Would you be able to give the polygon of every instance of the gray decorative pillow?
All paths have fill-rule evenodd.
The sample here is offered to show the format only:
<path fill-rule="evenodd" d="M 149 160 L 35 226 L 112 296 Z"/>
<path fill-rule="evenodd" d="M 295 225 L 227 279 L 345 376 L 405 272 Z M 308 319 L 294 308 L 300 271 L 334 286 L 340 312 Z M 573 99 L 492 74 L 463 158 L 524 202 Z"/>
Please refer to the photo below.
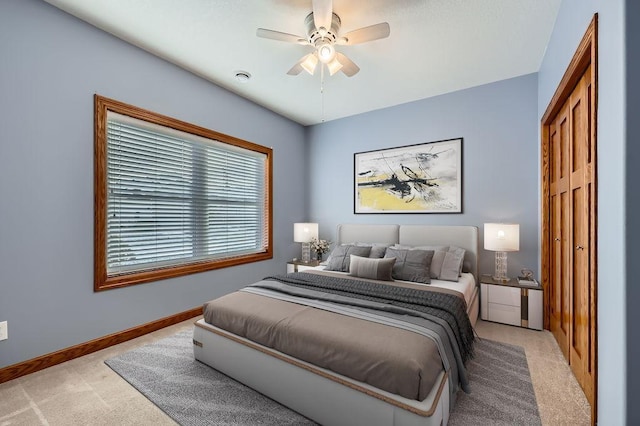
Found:
<path fill-rule="evenodd" d="M 385 258 L 395 257 L 396 261 L 393 267 L 392 273 L 392 277 L 397 280 L 403 280 L 429 284 L 431 280 L 429 269 L 434 254 L 434 250 L 410 250 L 404 249 L 388 248 L 385 254 Z"/>
<path fill-rule="evenodd" d="M 367 246 L 371 247 L 371 251 L 369 255 L 369 258 L 383 258 L 385 254 L 387 247 L 389 247 L 389 244 L 379 243 L 355 243 L 356 246 Z"/>
<path fill-rule="evenodd" d="M 409 246 L 396 244 L 392 247 L 395 248 L 413 250 L 430 250 L 434 251 L 434 255 L 431 262 L 430 269 L 430 276 L 433 280 L 439 278 L 442 269 L 442 265 L 445 257 L 446 252 L 449 250 L 449 246 Z"/>
<path fill-rule="evenodd" d="M 332 252 L 326 268 L 324 269 L 331 271 L 349 272 L 350 262 L 350 255 L 354 255 L 362 257 L 368 257 L 372 248 L 367 246 L 341 245 L 335 248 Z"/>
<path fill-rule="evenodd" d="M 465 263 L 464 259 L 466 254 L 466 250 L 462 248 L 454 246 L 450 246 L 449 251 L 456 254 L 456 256 L 459 256 L 463 259 L 460 261 L 459 270 L 459 276 L 460 276 L 462 272 L 465 265 Z"/>
<path fill-rule="evenodd" d="M 449 248 L 449 246 L 441 245 L 432 245 L 412 246 L 397 244 L 393 244 L 392 248 L 412 250 L 413 249 L 424 250 L 443 251 L 447 251 Z"/>
<path fill-rule="evenodd" d="M 392 281 L 392 269 L 396 259 L 394 258 L 367 258 L 351 255 L 350 258 L 350 264 L 349 275 L 362 278 L 374 279 L 379 280 Z"/>
<path fill-rule="evenodd" d="M 438 250 L 434 251 L 434 255 L 430 267 L 430 277 L 435 279 L 439 278 L 447 251 L 448 247 L 443 250 Z"/>
<path fill-rule="evenodd" d="M 458 247 L 450 247 L 448 252 L 446 252 L 439 277 L 442 280 L 453 281 L 457 282 L 459 278 L 462 268 L 465 254 L 466 250 Z"/>

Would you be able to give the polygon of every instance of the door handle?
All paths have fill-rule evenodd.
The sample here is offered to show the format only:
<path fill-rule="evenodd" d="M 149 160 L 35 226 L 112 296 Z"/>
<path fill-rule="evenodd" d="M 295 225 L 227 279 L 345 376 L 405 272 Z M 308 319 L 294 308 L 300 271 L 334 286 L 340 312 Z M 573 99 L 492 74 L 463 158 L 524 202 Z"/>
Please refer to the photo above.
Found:
<path fill-rule="evenodd" d="M 579 245 L 577 245 L 576 248 L 576 250 L 583 250 L 584 248 L 583 246 Z"/>
<path fill-rule="evenodd" d="M 555 238 L 554 241 L 560 241 L 560 238 Z"/>

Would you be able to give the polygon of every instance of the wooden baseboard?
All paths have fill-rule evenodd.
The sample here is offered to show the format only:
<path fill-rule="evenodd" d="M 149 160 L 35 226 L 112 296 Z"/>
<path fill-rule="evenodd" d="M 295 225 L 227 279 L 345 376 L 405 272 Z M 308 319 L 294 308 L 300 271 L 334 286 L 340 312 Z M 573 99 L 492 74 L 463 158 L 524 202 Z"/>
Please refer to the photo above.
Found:
<path fill-rule="evenodd" d="M 15 364 L 0 369 L 0 384 L 37 371 L 74 359 L 106 348 L 141 336 L 152 332 L 184 321 L 202 314 L 202 307 L 199 307 L 170 316 L 125 330 L 67 348 L 35 358 Z"/>

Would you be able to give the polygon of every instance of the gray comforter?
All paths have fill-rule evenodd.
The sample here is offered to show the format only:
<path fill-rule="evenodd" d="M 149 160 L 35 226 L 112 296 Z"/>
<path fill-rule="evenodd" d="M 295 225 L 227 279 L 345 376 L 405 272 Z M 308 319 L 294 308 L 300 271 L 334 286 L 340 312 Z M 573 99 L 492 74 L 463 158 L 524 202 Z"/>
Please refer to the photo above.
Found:
<path fill-rule="evenodd" d="M 298 273 L 267 278 L 244 289 L 205 304 L 204 320 L 218 327 L 319 366 L 411 399 L 423 400 L 431 389 L 438 375 L 443 369 L 449 373 L 451 394 L 455 394 L 459 383 L 468 391 L 464 362 L 471 355 L 473 336 L 463 297 L 425 288 L 405 288 L 393 284 L 332 277 L 320 274 Z"/>
<path fill-rule="evenodd" d="M 466 304 L 462 298 L 450 294 L 421 290 L 382 283 L 331 276 L 305 273 L 290 273 L 292 274 L 266 277 L 265 280 L 273 280 L 300 288 L 304 288 L 343 296 L 353 299 L 357 299 L 361 302 L 347 301 L 341 303 L 375 308 L 383 311 L 414 315 L 418 312 L 425 315 L 417 315 L 427 318 L 440 318 L 448 324 L 457 341 L 463 363 L 467 361 L 472 354 L 472 346 L 474 338 L 472 326 L 466 312 Z M 262 281 L 253 285 L 259 287 L 266 287 Z M 377 302 L 369 305 L 364 301 Z M 324 299 L 333 299 L 325 296 Z M 334 298 L 336 301 L 342 299 Z"/>

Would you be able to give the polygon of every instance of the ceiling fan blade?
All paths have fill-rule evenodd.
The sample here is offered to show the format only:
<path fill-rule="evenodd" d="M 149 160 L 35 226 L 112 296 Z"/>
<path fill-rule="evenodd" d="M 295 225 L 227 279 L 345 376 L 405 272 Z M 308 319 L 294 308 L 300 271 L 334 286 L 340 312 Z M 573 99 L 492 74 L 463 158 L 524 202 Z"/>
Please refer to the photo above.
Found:
<path fill-rule="evenodd" d="M 336 55 L 338 60 L 342 66 L 341 70 L 347 77 L 351 77 L 359 72 L 360 68 L 351 60 L 343 54 L 338 52 Z"/>
<path fill-rule="evenodd" d="M 301 73 L 303 69 L 299 60 L 299 62 L 294 65 L 287 73 L 289 75 L 295 76 L 300 74 Z"/>
<path fill-rule="evenodd" d="M 342 35 L 336 42 L 338 44 L 352 45 L 388 37 L 390 33 L 390 28 L 387 22 L 381 23 L 366 27 L 361 28 Z"/>
<path fill-rule="evenodd" d="M 262 28 L 258 28 L 255 34 L 259 37 L 281 41 L 286 42 L 302 44 L 308 44 L 307 38 L 296 35 Z"/>
<path fill-rule="evenodd" d="M 317 30 L 323 27 L 328 30 L 331 29 L 332 17 L 332 0 L 312 0 L 314 23 Z"/>

